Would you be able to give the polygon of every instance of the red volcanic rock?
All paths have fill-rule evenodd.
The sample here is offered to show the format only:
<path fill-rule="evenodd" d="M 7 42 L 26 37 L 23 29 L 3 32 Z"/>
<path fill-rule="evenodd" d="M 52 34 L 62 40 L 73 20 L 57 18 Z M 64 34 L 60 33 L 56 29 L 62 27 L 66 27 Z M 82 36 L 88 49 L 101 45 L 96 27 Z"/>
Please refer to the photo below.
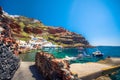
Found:
<path fill-rule="evenodd" d="M 2 15 L 3 14 L 2 9 L 2 7 L 0 7 L 0 15 Z"/>
<path fill-rule="evenodd" d="M 56 31 L 57 33 L 66 32 L 66 30 L 62 28 L 57 28 Z"/>
<path fill-rule="evenodd" d="M 37 28 L 33 28 L 32 32 L 35 34 L 41 34 L 42 32 L 42 30 Z"/>
<path fill-rule="evenodd" d="M 57 33 L 56 32 L 56 30 L 52 28 L 49 28 L 48 31 L 48 33 L 53 34 Z"/>
<path fill-rule="evenodd" d="M 27 33 L 41 34 L 42 32 L 42 30 L 37 28 L 35 28 L 25 27 L 23 30 Z"/>
<path fill-rule="evenodd" d="M 16 23 L 12 23 L 11 22 L 10 27 L 14 29 L 15 28 L 20 28 L 20 26 Z"/>
<path fill-rule="evenodd" d="M 31 33 L 32 32 L 32 28 L 26 27 L 25 26 L 23 30 L 27 33 Z"/>
<path fill-rule="evenodd" d="M 66 30 L 62 28 L 58 27 L 60 28 L 48 28 L 48 32 L 51 34 L 62 33 L 62 32 L 66 32 Z"/>
<path fill-rule="evenodd" d="M 12 29 L 12 31 L 19 34 L 21 31 L 21 27 L 16 23 L 11 23 L 10 26 Z"/>

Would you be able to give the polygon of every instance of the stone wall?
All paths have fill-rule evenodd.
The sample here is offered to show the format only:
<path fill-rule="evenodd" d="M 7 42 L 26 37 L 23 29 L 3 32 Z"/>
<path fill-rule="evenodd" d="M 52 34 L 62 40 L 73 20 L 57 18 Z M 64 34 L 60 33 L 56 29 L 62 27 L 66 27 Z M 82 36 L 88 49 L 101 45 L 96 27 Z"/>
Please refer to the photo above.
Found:
<path fill-rule="evenodd" d="M 68 62 L 64 60 L 60 59 L 57 59 L 51 54 L 43 52 L 38 52 L 36 55 L 35 64 L 37 67 L 39 71 L 43 76 L 45 79 L 46 80 L 79 80 L 77 76 L 78 75 L 73 75 L 69 69 L 70 67 Z"/>
<path fill-rule="evenodd" d="M 12 78 L 15 72 L 19 66 L 19 61 L 20 61 L 17 56 L 15 56 L 11 50 L 10 51 L 9 47 L 4 44 L 5 43 L 0 42 L 0 80 L 8 80 Z"/>

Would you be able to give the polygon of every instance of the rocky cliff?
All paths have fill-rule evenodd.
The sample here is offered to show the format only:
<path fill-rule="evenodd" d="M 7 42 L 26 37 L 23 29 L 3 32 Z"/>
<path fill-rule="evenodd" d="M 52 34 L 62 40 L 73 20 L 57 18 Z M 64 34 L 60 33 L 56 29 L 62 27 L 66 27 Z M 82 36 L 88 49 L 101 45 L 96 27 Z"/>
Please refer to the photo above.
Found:
<path fill-rule="evenodd" d="M 15 72 L 19 66 L 19 62 L 20 62 L 19 58 L 16 56 L 18 55 L 17 44 L 14 38 L 12 37 L 10 25 L 12 22 L 12 21 L 7 18 L 7 17 L 3 15 L 2 9 L 0 6 L 0 80 L 11 80 L 11 79 L 13 76 Z"/>
<path fill-rule="evenodd" d="M 23 16 L 12 16 L 12 17 L 5 13 L 3 13 L 5 17 L 6 15 L 6 20 L 3 21 L 7 21 L 10 20 L 11 22 L 9 26 L 11 27 L 11 33 L 12 33 L 14 38 L 17 39 L 28 41 L 29 40 L 31 35 L 37 36 L 41 36 L 49 41 L 50 41 L 58 45 L 62 45 L 64 47 L 77 47 L 81 46 L 86 47 L 90 47 L 90 45 L 88 41 L 81 35 L 73 32 L 71 32 L 61 27 L 46 26 L 40 21 L 32 18 L 28 18 Z"/>

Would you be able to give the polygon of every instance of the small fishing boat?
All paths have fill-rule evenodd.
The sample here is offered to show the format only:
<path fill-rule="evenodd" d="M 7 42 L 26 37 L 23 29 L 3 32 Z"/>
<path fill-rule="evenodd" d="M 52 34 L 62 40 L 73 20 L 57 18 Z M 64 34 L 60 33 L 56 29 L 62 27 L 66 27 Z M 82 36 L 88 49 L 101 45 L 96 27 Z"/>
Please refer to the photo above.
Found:
<path fill-rule="evenodd" d="M 64 56 L 66 57 L 62 59 L 65 60 L 69 61 L 72 60 L 76 60 L 77 58 L 78 57 L 74 57 Z"/>
<path fill-rule="evenodd" d="M 78 53 L 82 53 L 84 49 L 83 47 L 78 47 Z"/>
<path fill-rule="evenodd" d="M 102 57 L 103 55 L 103 53 L 100 53 L 102 52 L 97 49 L 97 51 L 93 52 L 92 55 L 96 57 Z"/>
<path fill-rule="evenodd" d="M 75 57 L 73 57 L 65 56 L 64 60 L 68 60 L 68 61 L 72 60 L 76 60 L 84 57 L 84 55 L 83 54 L 79 54 Z"/>

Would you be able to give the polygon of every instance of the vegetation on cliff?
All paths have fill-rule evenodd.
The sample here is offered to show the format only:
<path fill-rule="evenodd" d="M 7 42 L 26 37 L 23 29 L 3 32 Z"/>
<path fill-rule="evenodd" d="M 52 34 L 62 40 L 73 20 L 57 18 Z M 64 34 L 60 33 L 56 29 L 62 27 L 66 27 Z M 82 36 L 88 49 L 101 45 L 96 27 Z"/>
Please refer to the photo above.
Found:
<path fill-rule="evenodd" d="M 9 19 L 13 22 L 10 25 L 10 26 L 12 29 L 12 33 L 14 37 L 14 38 L 22 40 L 27 41 L 29 40 L 31 35 L 36 36 L 40 36 L 53 43 L 58 45 L 62 45 L 64 47 L 77 47 L 81 46 L 86 47 L 90 47 L 90 45 L 88 41 L 81 35 L 73 32 L 71 32 L 65 29 L 60 27 L 46 26 L 41 22 L 37 20 L 32 18 L 28 18 L 23 16 L 11 17 L 8 15 L 4 15 L 8 18 L 6 19 Z"/>

